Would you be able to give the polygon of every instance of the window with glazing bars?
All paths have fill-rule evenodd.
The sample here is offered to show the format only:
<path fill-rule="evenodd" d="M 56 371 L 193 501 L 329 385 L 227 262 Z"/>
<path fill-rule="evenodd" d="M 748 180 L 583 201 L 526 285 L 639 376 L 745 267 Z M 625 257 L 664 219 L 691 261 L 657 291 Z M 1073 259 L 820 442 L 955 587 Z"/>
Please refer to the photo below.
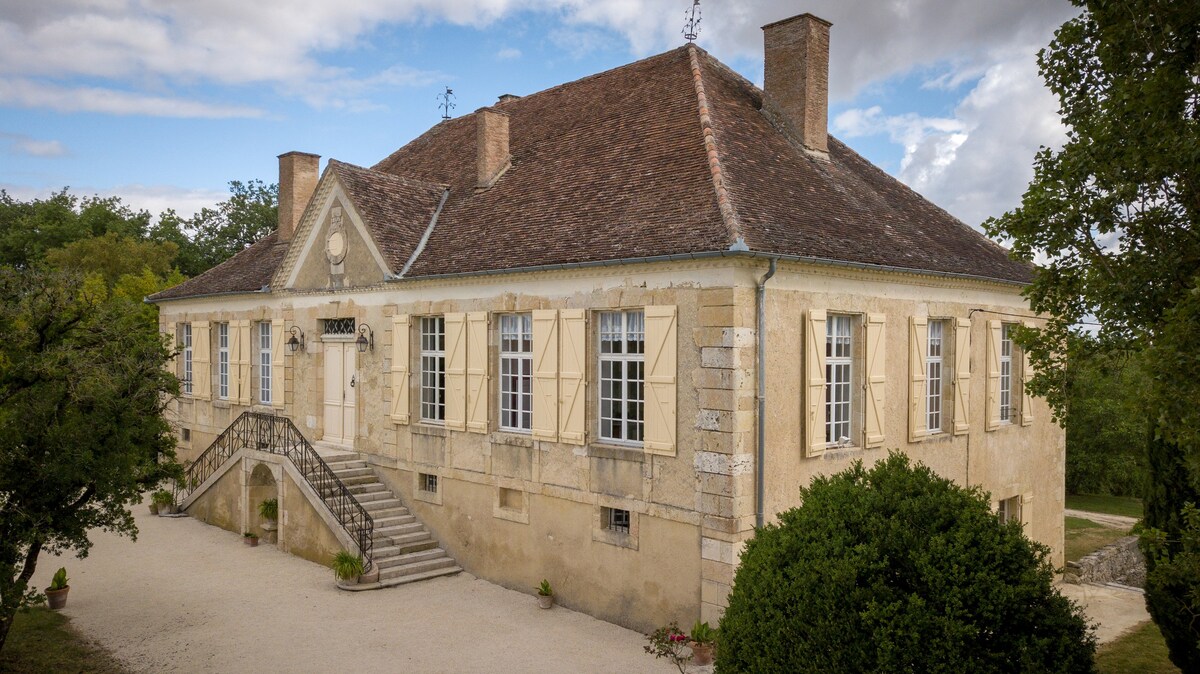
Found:
<path fill-rule="evenodd" d="M 192 327 L 190 323 L 185 323 L 182 327 L 183 357 L 183 380 L 182 384 L 184 394 L 191 394 L 193 391 L 193 358 Z"/>
<path fill-rule="evenodd" d="M 271 323 L 265 321 L 258 324 L 259 328 L 259 399 L 262 404 L 272 404 L 271 393 L 272 381 L 271 344 L 272 340 Z"/>
<path fill-rule="evenodd" d="M 1012 363 L 1013 345 L 1010 332 L 1011 324 L 1005 324 L 1001 326 L 1000 382 L 1000 421 L 1010 423 L 1012 415 Z"/>
<path fill-rule="evenodd" d="M 421 473 L 419 476 L 419 486 L 421 491 L 432 493 L 437 493 L 438 489 L 438 476 L 435 474 L 429 474 Z"/>
<path fill-rule="evenodd" d="M 422 421 L 445 422 L 445 328 L 444 317 L 438 316 L 421 318 L 421 400 L 420 411 Z"/>
<path fill-rule="evenodd" d="M 941 432 L 942 424 L 942 412 L 943 392 L 942 387 L 945 320 L 929 320 L 928 325 L 928 331 L 926 357 L 926 403 L 927 427 L 929 434 Z"/>
<path fill-rule="evenodd" d="M 642 443 L 644 418 L 644 311 L 601 312 L 599 324 L 599 434 L 601 439 L 632 443 Z"/>
<path fill-rule="evenodd" d="M 826 324 L 826 442 L 832 444 L 845 444 L 851 441 L 852 389 L 852 356 L 853 352 L 852 317 L 847 315 L 829 315 Z"/>
<path fill-rule="evenodd" d="M 218 397 L 221 399 L 228 399 L 229 395 L 229 367 L 230 363 L 229 359 L 230 355 L 229 350 L 229 327 L 228 323 L 218 323 L 218 372 L 219 376 L 218 383 Z"/>
<path fill-rule="evenodd" d="M 532 390 L 532 313 L 501 315 L 500 323 L 500 429 L 527 432 L 531 430 Z"/>
<path fill-rule="evenodd" d="M 603 507 L 602 512 L 605 528 L 611 531 L 627 534 L 630 533 L 630 510 Z"/>

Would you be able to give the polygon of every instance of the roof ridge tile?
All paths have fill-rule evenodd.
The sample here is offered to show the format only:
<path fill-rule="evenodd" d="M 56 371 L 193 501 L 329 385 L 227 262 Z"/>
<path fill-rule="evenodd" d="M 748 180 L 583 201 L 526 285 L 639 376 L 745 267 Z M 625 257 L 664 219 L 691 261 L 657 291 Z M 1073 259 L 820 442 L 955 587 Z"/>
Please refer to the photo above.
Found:
<path fill-rule="evenodd" d="M 707 157 L 722 219 L 729 232 L 731 245 L 735 245 L 739 241 L 744 239 L 733 203 L 726 187 L 721 164 L 719 147 L 716 140 L 716 132 L 709 111 L 709 105 L 703 83 L 703 76 L 697 53 L 698 48 L 689 45 L 688 50 L 691 70 L 697 101 L 699 118 Z"/>

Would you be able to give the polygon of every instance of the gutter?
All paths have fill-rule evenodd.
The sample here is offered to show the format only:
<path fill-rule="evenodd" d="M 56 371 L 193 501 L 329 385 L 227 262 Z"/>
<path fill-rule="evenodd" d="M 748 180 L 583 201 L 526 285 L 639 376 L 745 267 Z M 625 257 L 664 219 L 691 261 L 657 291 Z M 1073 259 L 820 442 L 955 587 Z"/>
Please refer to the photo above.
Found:
<path fill-rule="evenodd" d="M 144 298 L 142 303 L 149 304 L 158 304 L 163 302 L 187 300 L 214 297 L 236 295 L 267 294 L 271 293 L 270 286 L 266 285 L 257 290 L 243 290 L 229 291 L 195 294 L 191 294 L 179 297 L 154 299 L 150 296 Z"/>
<path fill-rule="evenodd" d="M 777 272 L 777 258 L 771 256 L 769 270 L 757 283 L 757 328 L 756 332 L 757 370 L 757 441 L 756 450 L 757 454 L 756 469 L 756 528 L 760 528 L 764 525 L 765 439 L 765 411 L 766 395 L 765 391 L 766 375 L 766 315 L 765 294 L 766 284 Z"/>

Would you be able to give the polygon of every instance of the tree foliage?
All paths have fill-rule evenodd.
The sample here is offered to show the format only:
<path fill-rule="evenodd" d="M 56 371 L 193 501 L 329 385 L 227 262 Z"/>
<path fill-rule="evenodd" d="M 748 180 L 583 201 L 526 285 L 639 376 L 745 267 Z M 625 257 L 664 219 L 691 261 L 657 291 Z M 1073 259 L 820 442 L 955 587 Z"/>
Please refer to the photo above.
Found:
<path fill-rule="evenodd" d="M 38 596 L 28 585 L 41 554 L 71 552 L 84 557 L 90 546 L 88 531 L 100 528 L 135 537 L 136 527 L 128 506 L 141 500 L 140 493 L 180 473 L 174 461 L 174 437 L 163 414 L 168 397 L 178 394 L 178 383 L 165 366 L 172 353 L 153 324 L 145 320 L 138 302 L 95 292 L 78 275 L 42 270 L 18 270 L 0 267 L 0 649 L 17 608 Z"/>
<path fill-rule="evenodd" d="M 170 212 L 162 218 L 152 234 L 157 240 L 175 242 L 180 248 L 180 271 L 188 276 L 194 276 L 224 261 L 265 236 L 275 229 L 278 223 L 277 206 L 278 187 L 274 184 L 266 184 L 259 180 L 251 180 L 247 182 L 233 181 L 229 183 L 231 197 L 214 208 L 205 208 L 190 219 L 184 220 Z"/>
<path fill-rule="evenodd" d="M 18 201 L 0 189 L 0 264 L 21 268 L 37 265 L 44 260 L 47 252 L 90 237 L 102 237 L 110 233 L 122 237 L 141 239 L 147 234 L 151 214 L 145 211 L 133 211 L 122 204 L 118 198 L 86 197 L 82 198 L 69 194 L 65 188 L 46 199 L 33 199 L 27 202 Z"/>
<path fill-rule="evenodd" d="M 1093 672 L 1094 639 L 1078 608 L 1053 589 L 1047 547 L 1024 538 L 1019 522 L 1001 523 L 978 488 L 961 488 L 897 452 L 868 470 L 860 463 L 833 477 L 819 477 L 801 491 L 802 506 L 780 514 L 779 523 L 761 528 L 746 546 L 720 630 L 721 640 L 717 655 L 717 672 Z"/>

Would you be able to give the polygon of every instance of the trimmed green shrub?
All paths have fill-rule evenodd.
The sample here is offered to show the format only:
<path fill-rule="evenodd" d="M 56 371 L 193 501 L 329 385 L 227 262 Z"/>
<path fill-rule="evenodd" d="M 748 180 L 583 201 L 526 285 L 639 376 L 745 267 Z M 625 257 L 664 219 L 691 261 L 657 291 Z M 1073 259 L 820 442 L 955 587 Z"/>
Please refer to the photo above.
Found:
<path fill-rule="evenodd" d="M 763 527 L 745 548 L 725 616 L 720 624 L 721 646 L 717 654 L 717 672 L 1092 672 L 1095 640 L 1078 607 L 1053 589 L 1047 547 L 1024 538 L 1019 522 L 1000 523 L 979 488 L 964 489 L 894 452 L 869 470 L 859 462 L 838 475 L 818 478 L 801 491 L 802 506 L 780 514 L 780 523 Z"/>

